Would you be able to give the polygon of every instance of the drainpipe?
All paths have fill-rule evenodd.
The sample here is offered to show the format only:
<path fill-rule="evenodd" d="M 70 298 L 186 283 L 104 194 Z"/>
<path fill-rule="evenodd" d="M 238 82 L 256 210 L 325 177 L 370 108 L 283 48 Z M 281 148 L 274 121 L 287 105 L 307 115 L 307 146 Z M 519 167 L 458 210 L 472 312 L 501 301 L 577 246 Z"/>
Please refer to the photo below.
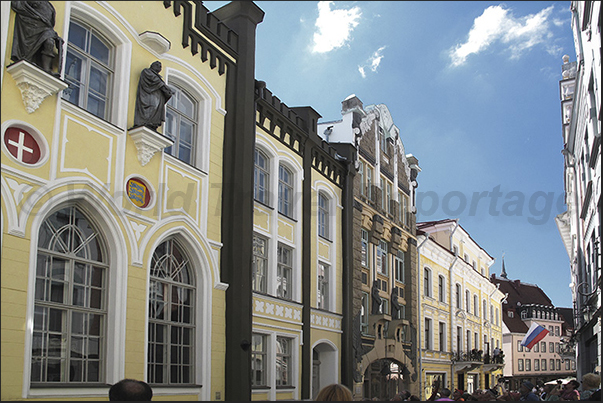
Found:
<path fill-rule="evenodd" d="M 452 238 L 455 232 L 459 226 L 459 218 L 455 219 L 456 224 L 450 235 L 449 246 L 451 251 L 452 249 Z"/>
<path fill-rule="evenodd" d="M 420 341 L 422 333 L 421 332 L 422 317 L 421 302 L 422 288 L 421 283 L 422 277 L 420 268 L 420 251 L 422 246 L 426 243 L 429 238 L 429 233 L 425 233 L 425 238 L 417 248 L 417 256 L 418 278 L 417 303 L 418 311 L 418 318 L 419 318 L 417 326 L 418 330 L 417 338 L 419 346 L 418 350 L 419 376 L 419 397 L 421 397 L 423 392 L 422 387 L 422 364 L 421 343 Z"/>

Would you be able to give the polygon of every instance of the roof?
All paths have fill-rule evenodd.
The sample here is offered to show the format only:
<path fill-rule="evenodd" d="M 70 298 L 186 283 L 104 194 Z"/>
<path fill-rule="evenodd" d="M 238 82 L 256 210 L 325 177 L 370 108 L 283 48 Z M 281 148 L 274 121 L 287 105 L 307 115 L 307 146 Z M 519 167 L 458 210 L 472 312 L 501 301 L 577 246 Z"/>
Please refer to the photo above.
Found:
<path fill-rule="evenodd" d="M 416 223 L 417 232 L 420 228 L 424 232 L 429 232 L 424 230 L 427 228 L 432 227 L 442 224 L 454 223 L 456 224 L 460 219 L 441 219 L 443 220 L 428 221 Z M 458 224 L 459 226 L 474 244 L 487 255 L 490 259 L 495 260 L 484 248 L 482 248 L 462 225 Z"/>
<path fill-rule="evenodd" d="M 495 284 L 499 284 L 499 290 L 503 293 L 507 295 L 506 301 L 503 305 L 503 321 L 512 333 L 525 333 L 528 329 L 527 325 L 524 323 L 516 309 L 519 305 L 534 304 L 553 307 L 554 306 L 549 298 L 543 290 L 536 285 L 527 283 L 523 283 L 519 280 L 510 280 L 498 277 L 494 274 L 491 275 L 491 282 Z M 511 319 L 508 315 L 507 311 L 512 311 L 516 314 Z"/>

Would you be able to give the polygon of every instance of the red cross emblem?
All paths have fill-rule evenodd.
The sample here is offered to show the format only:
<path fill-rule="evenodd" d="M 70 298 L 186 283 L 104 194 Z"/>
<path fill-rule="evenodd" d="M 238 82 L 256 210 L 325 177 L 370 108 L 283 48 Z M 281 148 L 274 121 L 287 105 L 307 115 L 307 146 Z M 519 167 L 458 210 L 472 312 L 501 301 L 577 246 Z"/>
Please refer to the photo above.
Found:
<path fill-rule="evenodd" d="M 6 147 L 12 156 L 22 163 L 31 164 L 37 163 L 40 159 L 41 154 L 39 145 L 33 136 L 25 130 L 20 128 L 12 127 L 5 131 L 3 140 Z"/>

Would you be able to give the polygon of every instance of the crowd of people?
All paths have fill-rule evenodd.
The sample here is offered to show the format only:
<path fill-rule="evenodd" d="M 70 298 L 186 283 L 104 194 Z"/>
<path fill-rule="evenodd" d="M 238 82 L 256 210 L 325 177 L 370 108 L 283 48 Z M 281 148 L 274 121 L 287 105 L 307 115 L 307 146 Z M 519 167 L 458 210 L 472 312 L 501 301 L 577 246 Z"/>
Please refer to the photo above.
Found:
<path fill-rule="evenodd" d="M 576 380 L 571 380 L 566 383 L 559 381 L 555 383 L 548 383 L 541 386 L 536 386 L 527 381 L 523 382 L 517 391 L 507 391 L 503 383 L 499 382 L 494 388 L 476 390 L 472 394 L 459 389 L 451 390 L 447 388 L 434 387 L 431 396 L 426 400 L 431 401 L 567 401 L 578 400 L 601 401 L 600 375 L 592 373 L 583 375 L 582 384 Z M 146 382 L 130 379 L 125 379 L 111 386 L 109 390 L 109 400 L 116 401 L 150 401 L 154 395 L 150 386 Z M 353 395 L 349 388 L 339 383 L 335 383 L 324 387 L 319 392 L 315 401 L 354 401 Z M 419 397 L 413 395 L 407 390 L 403 390 L 390 399 L 390 401 L 421 401 Z M 372 399 L 365 398 L 365 400 L 377 400 L 376 398 Z"/>

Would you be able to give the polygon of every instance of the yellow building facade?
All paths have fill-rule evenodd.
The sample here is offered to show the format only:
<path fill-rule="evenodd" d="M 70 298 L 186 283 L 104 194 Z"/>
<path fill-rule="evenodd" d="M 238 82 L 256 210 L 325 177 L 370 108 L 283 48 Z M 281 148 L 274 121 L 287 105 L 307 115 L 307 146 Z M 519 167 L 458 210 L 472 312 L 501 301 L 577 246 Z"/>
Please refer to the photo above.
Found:
<path fill-rule="evenodd" d="M 50 400 L 106 400 L 109 385 L 125 377 L 146 380 L 153 388 L 155 400 L 223 400 L 225 395 L 226 319 L 226 293 L 229 286 L 221 274 L 224 156 L 238 104 L 226 95 L 236 83 L 243 52 L 239 50 L 248 38 L 224 26 L 202 6 L 186 2 L 50 2 L 55 12 L 54 29 L 64 42 L 50 74 L 26 60 L 10 60 L 16 14 L 8 2 L 2 2 L 2 169 L 1 238 L 2 256 L 1 395 L 3 400 L 37 399 Z M 165 122 L 156 131 L 144 126 L 133 127 L 138 83 L 142 72 L 157 60 L 162 64 L 161 76 L 173 93 L 165 108 Z M 221 8 L 222 19 L 253 15 L 253 30 L 264 14 L 251 3 L 241 9 Z"/>
<path fill-rule="evenodd" d="M 322 142 L 316 134 L 316 123 L 320 115 L 310 107 L 289 108 L 269 91 L 263 82 L 258 82 L 256 89 L 257 109 L 254 157 L 253 262 L 252 268 L 253 314 L 251 356 L 252 400 L 294 400 L 314 398 L 322 386 L 342 381 L 343 285 L 344 246 L 342 242 L 343 198 L 343 186 L 347 173 L 345 164 L 335 158 L 335 151 Z"/>
<path fill-rule="evenodd" d="M 501 376 L 504 365 L 502 350 L 502 334 L 501 305 L 504 295 L 489 279 L 489 268 L 495 260 L 472 239 L 465 229 L 458 224 L 458 220 L 442 220 L 417 224 L 419 259 L 420 320 L 421 372 L 421 399 L 428 399 L 432 394 L 435 387 L 462 390 L 471 393 L 476 390 L 494 387 Z"/>

